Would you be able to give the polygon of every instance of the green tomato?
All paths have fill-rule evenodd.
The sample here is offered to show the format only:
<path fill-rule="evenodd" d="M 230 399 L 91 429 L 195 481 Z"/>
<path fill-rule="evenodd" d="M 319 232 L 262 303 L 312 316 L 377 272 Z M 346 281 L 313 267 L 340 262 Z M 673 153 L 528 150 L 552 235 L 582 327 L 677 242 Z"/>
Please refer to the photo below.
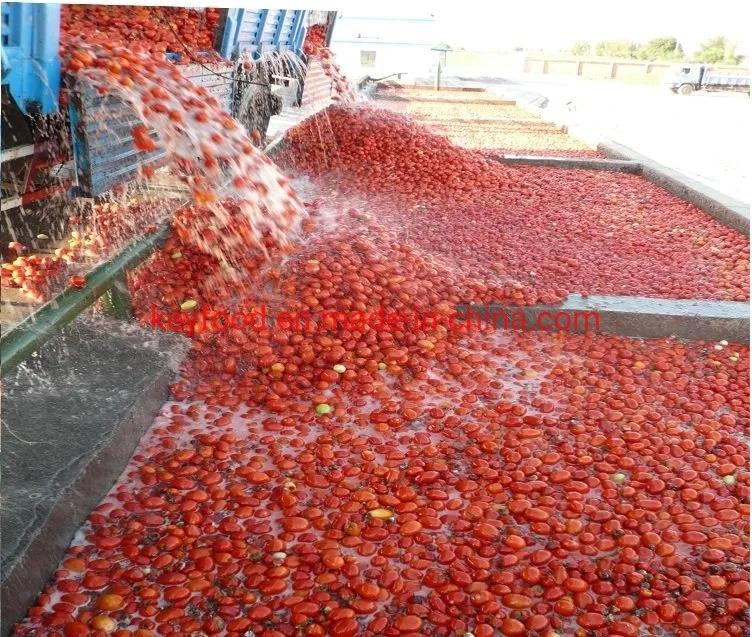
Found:
<path fill-rule="evenodd" d="M 334 365 L 333 370 L 339 374 L 343 374 L 346 370 L 347 369 L 345 365 L 341 364 L 338 364 Z"/>
<path fill-rule="evenodd" d="M 326 404 L 318 404 L 315 409 L 316 413 L 320 415 L 328 414 L 332 412 L 332 409 L 330 405 Z"/>

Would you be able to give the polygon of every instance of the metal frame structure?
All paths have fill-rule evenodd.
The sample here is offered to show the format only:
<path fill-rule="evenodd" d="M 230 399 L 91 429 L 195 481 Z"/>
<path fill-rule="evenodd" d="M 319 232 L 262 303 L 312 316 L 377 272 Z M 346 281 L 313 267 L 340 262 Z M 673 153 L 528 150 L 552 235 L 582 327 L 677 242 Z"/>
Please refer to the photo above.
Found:
<path fill-rule="evenodd" d="M 300 56 L 306 31 L 305 22 L 306 10 L 266 9 L 254 10 L 253 9 L 227 9 L 220 53 L 226 59 L 234 59 L 242 52 L 250 52 L 254 58 L 258 58 L 264 51 L 269 49 L 290 50 Z M 294 14 L 288 32 L 286 28 L 290 14 Z M 270 31 L 269 25 L 274 25 Z"/>

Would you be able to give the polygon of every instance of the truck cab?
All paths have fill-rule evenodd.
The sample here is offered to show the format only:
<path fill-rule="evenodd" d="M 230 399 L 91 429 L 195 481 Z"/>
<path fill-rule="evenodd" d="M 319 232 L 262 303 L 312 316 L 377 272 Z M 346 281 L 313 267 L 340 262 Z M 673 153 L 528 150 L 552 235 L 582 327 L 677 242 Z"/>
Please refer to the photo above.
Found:
<path fill-rule="evenodd" d="M 704 73 L 706 68 L 705 65 L 682 63 L 671 67 L 664 77 L 663 84 L 669 87 L 672 92 L 687 95 L 697 90 L 701 87 Z"/>
<path fill-rule="evenodd" d="M 673 66 L 665 75 L 663 83 L 669 87 L 673 92 L 683 95 L 688 95 L 698 90 L 713 91 L 732 91 L 749 93 L 750 83 L 749 69 L 741 66 L 730 66 L 682 63 Z"/>

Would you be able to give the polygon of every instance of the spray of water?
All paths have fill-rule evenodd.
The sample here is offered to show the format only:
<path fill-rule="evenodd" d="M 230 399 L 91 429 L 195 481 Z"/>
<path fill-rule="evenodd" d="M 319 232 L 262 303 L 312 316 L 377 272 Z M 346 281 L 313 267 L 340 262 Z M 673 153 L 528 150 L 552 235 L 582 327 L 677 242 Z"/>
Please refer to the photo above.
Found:
<path fill-rule="evenodd" d="M 67 66 L 76 73 L 76 84 L 90 84 L 101 93 L 114 92 L 131 105 L 143 123 L 131 131 L 136 147 L 147 152 L 161 146 L 181 172 L 180 177 L 190 188 L 193 201 L 201 210 L 190 227 L 180 228 L 185 237 L 218 259 L 231 263 L 250 249 L 263 248 L 265 236 L 281 243 L 288 243 L 298 221 L 305 216 L 305 211 L 287 181 L 270 160 L 257 151 L 241 125 L 221 108 L 216 99 L 184 77 L 178 68 L 166 61 L 155 59 L 142 50 L 108 45 L 89 46 L 78 42 Z M 157 132 L 158 142 L 153 137 L 151 129 Z"/>
<path fill-rule="evenodd" d="M 283 101 L 279 94 L 274 92 L 273 87 L 286 81 L 297 87 L 305 78 L 305 65 L 292 51 L 273 51 L 262 54 L 258 60 L 253 60 L 249 53 L 244 52 L 241 56 L 236 69 L 236 95 L 234 109 L 238 119 L 256 142 L 263 145 L 265 134 L 272 116 L 280 114 L 283 106 Z"/>
<path fill-rule="evenodd" d="M 35 301 L 45 301 L 61 291 L 68 274 L 82 275 L 98 261 L 112 256 L 118 249 L 192 203 L 195 208 L 173 222 L 183 240 L 199 246 L 225 265 L 222 277 L 233 277 L 236 266 L 258 251 L 266 255 L 269 243 L 285 245 L 294 237 L 297 223 L 305 214 L 295 194 L 275 167 L 252 147 L 265 145 L 264 135 L 271 117 L 281 112 L 282 101 L 271 86 L 287 81 L 303 83 L 309 67 L 292 51 L 267 51 L 254 61 L 249 52 L 242 53 L 236 69 L 237 89 L 233 110 L 241 125 L 221 110 L 216 100 L 184 77 L 171 63 L 153 57 L 150 51 L 104 43 L 86 45 L 69 35 L 67 66 L 75 78 L 70 90 L 92 90 L 121 97 L 135 110 L 143 124 L 134 128 L 112 118 L 104 101 L 99 108 L 89 105 L 87 115 L 99 132 L 120 142 L 134 139 L 137 147 L 146 151 L 162 145 L 171 161 L 168 169 L 154 168 L 161 164 L 147 163 L 140 168 L 141 179 L 117 187 L 103 196 L 99 204 L 64 201 L 72 225 L 70 235 L 61 243 L 48 242 L 47 253 L 33 256 L 25 246 L 16 251 L 19 258 L 3 265 L 3 285 L 16 288 Z M 334 97 L 348 101 L 356 99 L 328 50 L 319 47 L 309 53 L 333 79 Z M 324 117 L 319 132 L 322 150 L 331 134 Z"/>

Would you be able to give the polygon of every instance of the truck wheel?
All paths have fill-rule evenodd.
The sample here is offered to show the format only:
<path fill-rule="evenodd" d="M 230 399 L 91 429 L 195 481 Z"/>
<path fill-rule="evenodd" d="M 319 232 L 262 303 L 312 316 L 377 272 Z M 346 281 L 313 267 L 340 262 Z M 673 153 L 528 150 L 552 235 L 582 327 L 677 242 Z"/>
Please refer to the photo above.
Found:
<path fill-rule="evenodd" d="M 678 93 L 681 95 L 689 95 L 694 91 L 694 87 L 690 84 L 682 84 L 678 89 Z"/>

